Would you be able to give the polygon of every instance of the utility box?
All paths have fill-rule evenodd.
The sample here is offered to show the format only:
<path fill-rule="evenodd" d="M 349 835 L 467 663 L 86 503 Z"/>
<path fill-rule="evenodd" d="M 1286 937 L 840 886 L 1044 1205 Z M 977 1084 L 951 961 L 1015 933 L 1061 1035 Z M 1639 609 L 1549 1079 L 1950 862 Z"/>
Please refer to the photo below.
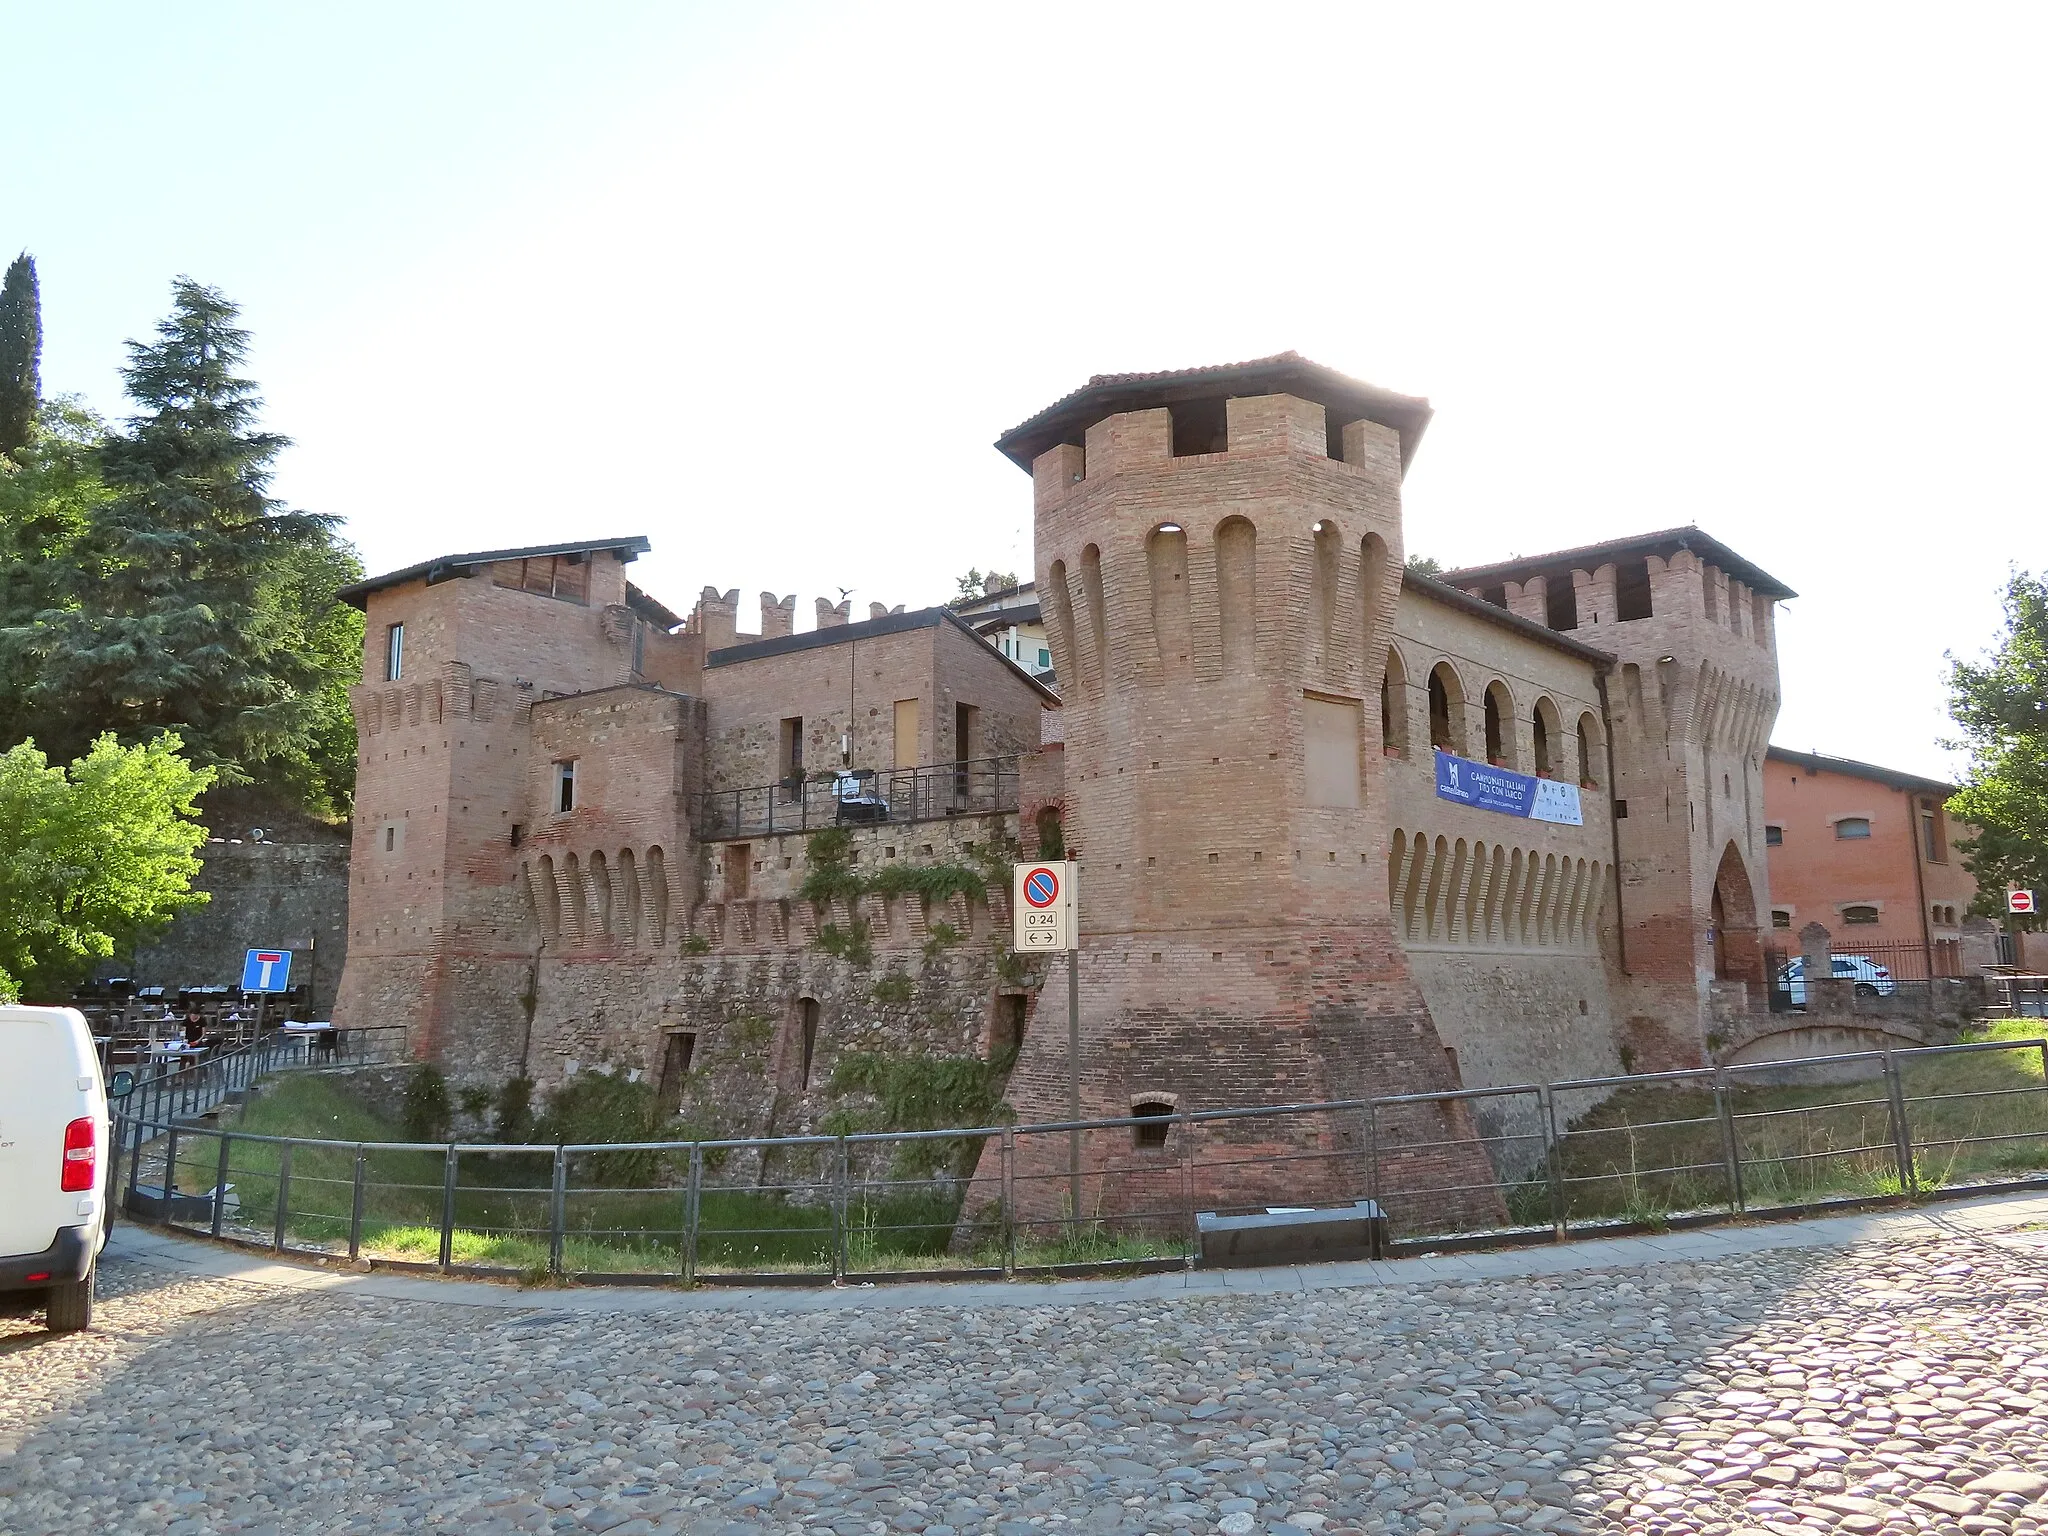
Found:
<path fill-rule="evenodd" d="M 1249 1267 L 1383 1258 L 1387 1243 L 1385 1214 L 1374 1200 L 1360 1200 L 1349 1206 L 1306 1209 L 1272 1208 L 1255 1214 L 1225 1216 L 1203 1211 L 1196 1216 L 1200 1268 Z"/>

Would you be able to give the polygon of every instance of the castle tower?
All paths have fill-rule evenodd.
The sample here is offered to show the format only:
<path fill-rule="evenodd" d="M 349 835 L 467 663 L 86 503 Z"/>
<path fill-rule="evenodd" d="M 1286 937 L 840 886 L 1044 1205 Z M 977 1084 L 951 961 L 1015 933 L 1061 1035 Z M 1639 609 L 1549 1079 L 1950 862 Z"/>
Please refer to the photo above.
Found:
<path fill-rule="evenodd" d="M 1630 1008 L 1624 1060 L 1641 1072 L 1704 1064 L 1716 987 L 1763 986 L 1762 936 L 1768 908 L 1762 765 L 1780 698 L 1774 604 L 1796 593 L 1698 528 L 1687 527 L 1444 574 L 1444 580 L 1562 631 L 1617 658 L 1607 682 L 1621 911 L 1620 946 Z"/>
<path fill-rule="evenodd" d="M 1210 1109 L 1448 1089 L 1456 1085 L 1389 918 L 1378 696 L 1402 569 L 1400 480 L 1431 413 L 1425 401 L 1383 392 L 1289 354 L 1255 363 L 1161 375 L 1101 377 L 1004 436 L 997 446 L 1035 478 L 1037 578 L 1063 701 L 1066 844 L 1080 865 L 1083 1114 L 1129 1116 L 1144 1107 Z M 1198 1200 L 1210 1205 L 1356 1196 L 1362 1188 L 1356 1118 L 1244 1122 L 1226 1168 L 1208 1161 L 1229 1128 L 1205 1127 Z M 1056 967 L 1011 1080 L 1010 1100 L 1023 1122 L 1065 1118 L 1067 1078 L 1065 988 Z M 1482 1156 L 1445 1115 L 1447 1134 L 1411 1156 L 1442 1165 L 1403 1171 L 1405 1188 L 1491 1185 Z M 1019 1183 L 1019 1209 L 1051 1207 L 1062 1185 Z"/>

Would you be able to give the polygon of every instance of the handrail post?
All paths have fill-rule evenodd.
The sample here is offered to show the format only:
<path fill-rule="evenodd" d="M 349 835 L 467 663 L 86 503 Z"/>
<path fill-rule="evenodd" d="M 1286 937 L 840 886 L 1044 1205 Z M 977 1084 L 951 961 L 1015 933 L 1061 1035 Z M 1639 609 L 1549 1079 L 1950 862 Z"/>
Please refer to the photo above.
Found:
<path fill-rule="evenodd" d="M 231 1133 L 223 1129 L 219 1134 L 219 1148 L 216 1172 L 216 1180 L 213 1192 L 210 1235 L 217 1240 L 222 1234 L 225 1194 L 230 1164 Z"/>
<path fill-rule="evenodd" d="M 1567 1241 L 1567 1220 L 1561 1146 L 1554 1095 L 1548 1082 L 1538 1086 L 1539 1111 L 1543 1119 L 1547 1183 L 1549 1187 L 1554 1242 Z"/>
<path fill-rule="evenodd" d="M 178 1137 L 178 1123 L 175 1114 L 169 1117 L 165 1169 L 163 1188 L 164 1202 L 163 1219 L 168 1224 L 173 1221 L 172 1206 L 175 1194 L 175 1182 L 177 1167 Z"/>
<path fill-rule="evenodd" d="M 1001 1128 L 1000 1139 L 1001 1200 L 1003 1256 L 1003 1271 L 1006 1279 L 1014 1278 L 1016 1258 L 1016 1242 L 1015 1175 L 1016 1153 L 1014 1128 L 1006 1124 Z"/>
<path fill-rule="evenodd" d="M 697 1272 L 703 1164 L 702 1142 L 692 1143 L 685 1200 L 684 1282 L 694 1288 Z"/>
<path fill-rule="evenodd" d="M 1902 1194 L 1910 1198 L 1918 1193 L 1911 1134 L 1900 1074 L 1892 1049 L 1887 1048 L 1882 1051 L 1882 1068 L 1886 1083 L 1888 1108 L 1897 1166 Z"/>
<path fill-rule="evenodd" d="M 554 1151 L 551 1181 L 549 1248 L 549 1273 L 558 1278 L 563 1271 L 566 1224 L 566 1204 L 568 1157 L 564 1146 L 558 1145 Z"/>
<path fill-rule="evenodd" d="M 361 1235 L 364 1214 L 367 1152 L 363 1145 L 358 1144 L 354 1154 L 348 1248 L 349 1257 L 352 1263 L 360 1257 Z"/>
<path fill-rule="evenodd" d="M 134 1201 L 136 1188 L 139 1181 L 139 1164 L 143 1140 L 144 1122 L 138 1117 L 132 1123 L 132 1138 L 129 1148 L 128 1196 L 130 1201 Z"/>
<path fill-rule="evenodd" d="M 1199 1222 L 1196 1207 L 1194 1143 L 1198 1124 L 1190 1116 L 1183 1114 L 1178 1117 L 1181 1146 L 1179 1157 L 1183 1199 L 1187 1228 L 1187 1245 L 1184 1262 L 1186 1269 L 1195 1268 L 1200 1248 Z"/>
<path fill-rule="evenodd" d="M 834 1223 L 834 1272 L 837 1279 L 844 1280 L 850 1270 L 848 1226 L 849 1222 L 850 1174 L 848 1147 L 844 1134 L 837 1139 L 835 1153 L 833 1217 Z"/>
<path fill-rule="evenodd" d="M 1730 1213 L 1740 1213 L 1746 1205 L 1742 1179 L 1739 1144 L 1725 1068 L 1717 1065 L 1714 1070 L 1713 1091 L 1716 1117 L 1719 1128 Z"/>
<path fill-rule="evenodd" d="M 272 1248 L 276 1252 L 282 1252 L 285 1245 L 285 1232 L 288 1214 L 288 1203 L 294 1142 L 287 1140 L 283 1145 L 279 1166 L 277 1196 Z"/>
<path fill-rule="evenodd" d="M 442 1206 L 439 1239 L 438 1266 L 444 1274 L 450 1270 L 452 1262 L 452 1234 L 454 1225 L 459 1154 L 457 1145 L 451 1142 L 446 1149 Z"/>
<path fill-rule="evenodd" d="M 1388 1215 L 1381 1193 L 1380 1166 L 1377 1124 L 1377 1100 L 1367 1099 L 1363 1113 L 1363 1125 L 1366 1147 L 1366 1196 L 1379 1209 L 1383 1224 L 1388 1222 Z"/>

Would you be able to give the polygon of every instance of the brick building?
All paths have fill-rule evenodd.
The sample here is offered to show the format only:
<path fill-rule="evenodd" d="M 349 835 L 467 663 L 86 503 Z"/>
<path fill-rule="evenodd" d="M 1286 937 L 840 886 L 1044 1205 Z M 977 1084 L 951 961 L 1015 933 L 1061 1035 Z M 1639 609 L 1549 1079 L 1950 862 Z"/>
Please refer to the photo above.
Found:
<path fill-rule="evenodd" d="M 737 632 L 738 593 L 707 588 L 685 620 L 627 582 L 634 537 L 448 557 L 351 588 L 369 618 L 343 1021 L 405 1019 L 417 1051 L 476 1081 L 528 1073 L 544 1087 L 586 1064 L 647 1073 L 684 1112 L 731 1135 L 812 1128 L 835 1101 L 833 1065 L 851 1051 L 1015 1055 L 1007 1096 L 1023 1120 L 1061 1118 L 1066 1101 L 1064 970 L 1008 953 L 1007 887 L 966 878 L 1058 832 L 1081 865 L 1084 1109 L 1092 1114 L 1352 1097 L 1700 1062 L 1715 994 L 1760 984 L 1764 746 L 1778 700 L 1771 608 L 1789 589 L 1694 528 L 1429 578 L 1404 570 L 1401 485 L 1430 408 L 1288 355 L 1229 367 L 1097 378 L 998 441 L 1035 482 L 1037 598 L 1058 696 L 947 610 L 848 612 L 819 601 L 816 628 L 794 633 L 794 599 L 762 594 L 762 634 Z M 1491 1187 L 1464 1111 L 1428 1110 L 1379 1154 L 1461 1187 Z M 1517 783 L 1570 814 L 1508 815 L 1444 793 L 1441 762 Z M 1254 1137 L 1226 1195 L 1252 1200 L 1311 1192 Z M 1352 1129 L 1311 1132 L 1338 1167 Z"/>
<path fill-rule="evenodd" d="M 1870 764 L 1771 747 L 1765 763 L 1765 818 L 1770 878 L 1770 923 L 1780 947 L 1796 953 L 1798 930 L 1815 921 L 1830 929 L 1838 953 L 1876 946 L 1918 948 L 1925 975 L 1963 976 L 1962 927 L 1977 886 L 1951 845 L 1969 829 L 1951 827 L 1944 806 L 1955 785 Z"/>

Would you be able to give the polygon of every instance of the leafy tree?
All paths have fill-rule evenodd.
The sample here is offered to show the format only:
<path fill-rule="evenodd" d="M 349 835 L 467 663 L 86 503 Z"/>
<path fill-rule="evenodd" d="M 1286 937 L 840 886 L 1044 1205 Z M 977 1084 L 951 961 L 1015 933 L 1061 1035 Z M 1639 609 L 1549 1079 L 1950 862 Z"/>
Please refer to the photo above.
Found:
<path fill-rule="evenodd" d="M 0 459 L 0 745 L 10 745 L 33 735 L 48 740 L 31 689 L 40 670 L 33 651 L 37 616 L 60 605 L 78 584 L 68 569 L 93 518 L 109 497 L 98 468 L 99 445 L 106 431 L 100 419 L 69 400 L 43 403 L 25 444 L 17 450 L 13 463 Z"/>
<path fill-rule="evenodd" d="M 992 568 L 986 573 L 971 567 L 968 572 L 957 579 L 957 595 L 954 602 L 971 602 L 995 593 L 1014 588 L 1020 584 L 1018 576 L 1013 572 L 1003 572 Z"/>
<path fill-rule="evenodd" d="M 52 765 L 32 741 L 0 754 L 0 997 L 58 998 L 93 966 L 162 927 L 175 913 L 209 899 L 189 889 L 206 831 L 196 820 L 195 799 L 211 780 L 212 772 L 186 762 L 176 735 L 163 735 L 144 745 L 127 748 L 103 734 L 69 770 Z"/>
<path fill-rule="evenodd" d="M 1436 577 L 1441 575 L 1443 568 L 1438 560 L 1432 557 L 1417 555 L 1410 555 L 1405 562 L 1406 569 L 1423 576 Z"/>
<path fill-rule="evenodd" d="M 333 614 L 332 590 L 361 571 L 353 552 L 332 539 L 333 518 L 288 510 L 268 494 L 273 462 L 288 440 L 256 428 L 261 402 L 252 383 L 236 373 L 249 348 L 234 307 L 218 292 L 181 277 L 173 286 L 174 307 L 150 343 L 131 343 L 125 383 L 138 410 L 98 453 L 106 497 L 93 506 L 67 557 L 54 563 L 48 605 L 0 639 L 30 672 L 20 705 L 48 749 L 68 753 L 105 728 L 132 742 L 174 730 L 200 762 L 219 767 L 222 783 L 275 782 L 317 805 L 341 809 L 353 756 L 342 691 L 359 666 L 360 619 Z"/>
<path fill-rule="evenodd" d="M 34 260 L 24 251 L 9 265 L 0 286 L 0 456 L 13 457 L 27 444 L 40 400 L 41 327 L 38 283 Z"/>
<path fill-rule="evenodd" d="M 1959 839 L 1957 845 L 1980 890 L 1971 910 L 1989 915 L 2001 913 L 2008 885 L 2048 891 L 2048 580 L 2015 570 L 2004 593 L 2005 631 L 1997 645 L 1980 664 L 1951 659 L 1950 714 L 1964 735 L 1955 745 L 1968 749 L 1972 762 L 1965 786 L 1947 802 L 1950 814 L 1977 829 L 1974 837 Z"/>

